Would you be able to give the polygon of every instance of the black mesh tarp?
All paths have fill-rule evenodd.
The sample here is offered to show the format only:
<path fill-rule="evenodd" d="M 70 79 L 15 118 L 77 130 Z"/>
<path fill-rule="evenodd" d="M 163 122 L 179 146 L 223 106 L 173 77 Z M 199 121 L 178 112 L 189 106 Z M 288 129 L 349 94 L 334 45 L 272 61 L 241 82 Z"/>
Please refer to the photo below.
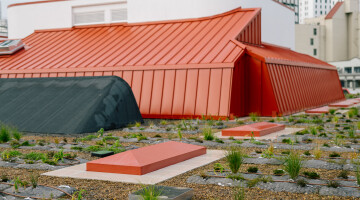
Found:
<path fill-rule="evenodd" d="M 97 132 L 101 127 L 107 130 L 119 128 L 135 122 L 142 122 L 142 118 L 134 96 L 130 87 L 124 80 L 118 77 L 70 77 L 66 78 L 36 78 L 14 79 L 0 79 L 0 121 L 5 124 L 17 127 L 21 131 L 39 133 L 54 133 L 67 134 Z"/>

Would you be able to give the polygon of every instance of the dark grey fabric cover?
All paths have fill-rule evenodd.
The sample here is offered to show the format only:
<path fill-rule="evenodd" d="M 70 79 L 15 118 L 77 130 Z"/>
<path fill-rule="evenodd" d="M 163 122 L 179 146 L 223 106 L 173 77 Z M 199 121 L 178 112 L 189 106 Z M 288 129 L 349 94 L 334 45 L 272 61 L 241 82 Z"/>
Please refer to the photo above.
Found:
<path fill-rule="evenodd" d="M 106 130 L 121 128 L 131 123 L 143 121 L 137 104 L 135 98 L 129 85 L 122 78 L 115 77 L 78 77 L 56 78 L 35 78 L 13 79 L 0 79 L 0 122 L 17 127 L 21 131 L 39 133 L 67 133 L 69 134 L 95 132 L 102 128 Z"/>

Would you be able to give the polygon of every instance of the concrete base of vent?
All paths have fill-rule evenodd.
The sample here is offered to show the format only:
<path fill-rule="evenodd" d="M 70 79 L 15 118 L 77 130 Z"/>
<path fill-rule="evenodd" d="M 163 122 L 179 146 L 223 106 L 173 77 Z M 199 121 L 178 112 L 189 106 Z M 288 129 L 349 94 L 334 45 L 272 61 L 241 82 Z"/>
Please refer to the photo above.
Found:
<path fill-rule="evenodd" d="M 272 123 L 266 122 L 260 122 L 252 124 L 246 125 L 245 125 L 233 128 L 226 129 L 222 130 L 222 136 L 252 136 L 259 137 L 267 135 L 275 132 L 280 131 L 285 129 L 285 125 L 281 124 Z"/>
<path fill-rule="evenodd" d="M 156 171 L 151 172 L 144 175 L 136 175 L 118 174 L 112 173 L 96 172 L 86 171 L 86 164 L 82 164 L 65 168 L 58 170 L 53 171 L 42 174 L 42 175 L 56 177 L 68 178 L 83 179 L 98 180 L 116 182 L 130 183 L 139 184 L 156 184 L 164 181 L 179 175 L 200 167 L 209 164 L 222 158 L 225 156 L 225 152 L 220 150 L 207 150 L 206 154 L 169 166 Z"/>
<path fill-rule="evenodd" d="M 270 139 L 271 140 L 275 140 L 278 136 L 285 135 L 293 134 L 299 131 L 301 131 L 305 129 L 303 128 L 285 128 L 285 129 L 280 131 L 274 132 L 270 134 L 258 137 L 256 137 L 256 139 L 261 140 L 266 139 L 266 140 Z M 252 137 L 248 136 L 222 136 L 221 132 L 217 132 L 216 134 L 215 132 L 215 136 L 221 139 L 230 139 L 228 138 L 233 137 L 235 139 L 249 139 Z"/>

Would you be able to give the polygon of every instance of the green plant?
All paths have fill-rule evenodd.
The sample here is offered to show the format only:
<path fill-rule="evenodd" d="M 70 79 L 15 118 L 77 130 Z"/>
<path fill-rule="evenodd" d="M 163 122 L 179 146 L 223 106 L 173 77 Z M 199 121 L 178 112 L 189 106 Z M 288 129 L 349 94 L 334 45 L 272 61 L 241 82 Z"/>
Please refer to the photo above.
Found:
<path fill-rule="evenodd" d="M 300 170 L 302 166 L 302 160 L 299 154 L 294 151 L 291 151 L 289 155 L 285 157 L 285 170 L 290 176 L 294 181 L 298 176 L 300 171 Z"/>
<path fill-rule="evenodd" d="M 53 157 L 58 160 L 61 160 L 63 163 L 64 159 L 64 155 L 63 151 L 65 150 L 62 149 L 60 150 L 56 153 L 55 153 Z"/>
<path fill-rule="evenodd" d="M 31 152 L 29 153 L 24 155 L 23 158 L 29 160 L 35 161 L 40 160 L 43 158 L 44 154 L 42 153 L 35 152 Z"/>
<path fill-rule="evenodd" d="M 78 191 L 77 191 L 72 195 L 71 200 L 82 200 L 83 198 L 83 193 L 84 193 L 87 191 L 82 189 Z"/>
<path fill-rule="evenodd" d="M 336 181 L 332 180 L 329 180 L 327 183 L 327 185 L 328 187 L 337 188 L 340 186 L 340 183 Z"/>
<path fill-rule="evenodd" d="M 168 122 L 165 120 L 161 120 L 160 123 L 162 125 L 167 125 Z"/>
<path fill-rule="evenodd" d="M 141 197 L 145 200 L 157 200 L 160 195 L 161 197 L 161 195 L 163 192 L 160 188 L 154 185 L 152 185 L 147 187 L 143 186 L 143 188 L 140 193 Z"/>
<path fill-rule="evenodd" d="M 279 176 L 280 176 L 284 175 L 285 171 L 282 169 L 276 169 L 273 171 L 274 175 Z"/>
<path fill-rule="evenodd" d="M 90 141 L 98 137 L 94 135 L 89 135 L 87 136 L 79 139 L 82 141 Z"/>
<path fill-rule="evenodd" d="M 335 109 L 330 109 L 329 112 L 331 115 L 334 115 L 336 111 Z"/>
<path fill-rule="evenodd" d="M 309 151 L 305 151 L 304 154 L 304 155 L 309 156 L 311 156 L 311 153 Z"/>
<path fill-rule="evenodd" d="M 203 132 L 204 139 L 208 141 L 211 141 L 215 139 L 213 138 L 215 138 L 213 133 L 211 127 L 208 127 L 204 128 L 202 132 Z"/>
<path fill-rule="evenodd" d="M 22 136 L 22 135 L 18 130 L 14 129 L 12 134 L 14 139 L 18 141 L 20 141 L 20 140 Z"/>
<path fill-rule="evenodd" d="M 215 163 L 213 168 L 214 170 L 214 172 L 218 172 L 222 173 L 224 170 L 224 168 L 221 163 Z"/>
<path fill-rule="evenodd" d="M 224 143 L 224 141 L 216 137 L 215 140 L 215 142 L 220 143 Z"/>
<path fill-rule="evenodd" d="M 256 167 L 250 167 L 246 170 L 250 173 L 257 173 L 258 172 L 258 168 Z"/>
<path fill-rule="evenodd" d="M 304 179 L 299 179 L 296 181 L 297 182 L 295 183 L 301 187 L 307 187 L 305 186 L 309 183 Z"/>
<path fill-rule="evenodd" d="M 36 188 L 38 186 L 38 182 L 39 176 L 38 175 L 30 174 L 30 181 L 33 188 Z"/>
<path fill-rule="evenodd" d="M 330 147 L 330 145 L 326 143 L 324 143 L 323 146 L 326 147 Z"/>
<path fill-rule="evenodd" d="M 256 184 L 260 182 L 260 179 L 259 178 L 255 178 L 255 179 L 250 180 L 247 182 L 247 186 L 250 188 L 254 187 Z"/>
<path fill-rule="evenodd" d="M 21 153 L 15 150 L 10 151 L 6 150 L 2 152 L 1 155 L 2 160 L 7 161 L 11 160 L 11 158 L 13 158 L 17 156 L 20 156 L 21 154 Z"/>
<path fill-rule="evenodd" d="M 235 187 L 233 197 L 234 200 L 245 200 L 246 198 L 245 194 L 245 190 L 243 186 L 239 185 L 240 186 Z"/>
<path fill-rule="evenodd" d="M 311 127 L 310 129 L 310 133 L 313 135 L 317 135 L 317 133 L 318 133 L 316 128 L 315 127 Z"/>
<path fill-rule="evenodd" d="M 141 126 L 141 122 L 135 122 L 135 127 L 140 127 Z"/>
<path fill-rule="evenodd" d="M 334 123 L 338 123 L 339 119 L 337 116 L 334 116 L 332 119 L 332 120 Z"/>
<path fill-rule="evenodd" d="M 237 125 L 238 124 L 241 125 L 245 124 L 245 122 L 240 120 L 236 120 Z"/>
<path fill-rule="evenodd" d="M 348 178 L 349 172 L 345 170 L 343 170 L 339 173 L 338 177 L 344 179 L 348 179 L 349 177 Z"/>
<path fill-rule="evenodd" d="M 13 180 L 14 182 L 14 189 L 16 193 L 19 192 L 19 186 L 21 185 L 21 181 L 19 177 L 17 177 Z"/>
<path fill-rule="evenodd" d="M 340 154 L 335 152 L 333 152 L 329 154 L 329 157 L 334 158 L 340 157 Z"/>
<path fill-rule="evenodd" d="M 360 166 L 356 165 L 356 169 L 355 173 L 356 179 L 358 186 L 360 186 L 360 172 L 359 167 Z"/>
<path fill-rule="evenodd" d="M 241 165 L 243 161 L 243 155 L 241 149 L 242 148 L 236 147 L 231 147 L 227 152 L 226 150 L 225 158 L 230 169 L 234 174 L 238 172 Z"/>
<path fill-rule="evenodd" d="M 281 154 L 284 155 L 289 155 L 290 153 L 290 151 L 288 150 L 284 151 L 282 151 Z"/>
<path fill-rule="evenodd" d="M 163 137 L 159 134 L 157 134 L 153 137 L 157 138 L 161 138 Z"/>
<path fill-rule="evenodd" d="M 316 179 L 320 178 L 320 175 L 319 174 L 315 172 L 310 172 L 306 171 L 302 173 L 307 177 L 311 179 Z"/>
<path fill-rule="evenodd" d="M 7 182 L 9 179 L 6 174 L 2 174 L 1 177 L 1 181 L 3 182 Z"/>
<path fill-rule="evenodd" d="M 177 133 L 180 141 L 182 140 L 182 133 L 180 129 L 179 128 Z"/>
<path fill-rule="evenodd" d="M 5 143 L 9 141 L 10 141 L 11 137 L 10 136 L 10 128 L 4 125 L 2 125 L 0 129 L 0 141 L 1 143 Z"/>
<path fill-rule="evenodd" d="M 249 115 L 252 121 L 254 122 L 259 121 L 259 118 L 257 113 L 253 112 L 251 113 L 249 113 Z"/>
<path fill-rule="evenodd" d="M 232 142 L 232 143 L 241 144 L 244 142 L 240 140 L 235 140 L 233 141 Z"/>
<path fill-rule="evenodd" d="M 289 144 L 291 145 L 295 143 L 289 138 L 286 138 L 282 140 L 282 143 Z"/>
<path fill-rule="evenodd" d="M 237 181 L 241 180 L 245 180 L 245 178 L 240 174 L 230 174 L 225 177 L 233 180 L 239 180 Z"/>

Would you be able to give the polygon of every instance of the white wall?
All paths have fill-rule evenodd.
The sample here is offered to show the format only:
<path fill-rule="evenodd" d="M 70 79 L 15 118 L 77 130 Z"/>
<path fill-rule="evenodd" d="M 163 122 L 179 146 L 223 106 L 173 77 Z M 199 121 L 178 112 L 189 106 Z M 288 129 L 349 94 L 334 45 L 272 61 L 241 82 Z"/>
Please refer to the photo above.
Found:
<path fill-rule="evenodd" d="M 128 0 L 129 17 L 129 22 L 156 21 L 184 18 L 194 18 L 215 15 L 240 7 L 245 8 L 253 8 L 258 7 L 262 8 L 262 41 L 295 49 L 295 16 L 293 11 L 271 0 L 180 0 Z M 136 9 L 136 13 L 132 11 Z"/>
<path fill-rule="evenodd" d="M 127 0 L 128 14 L 128 23 L 134 22 L 157 21 L 174 19 L 195 18 L 209 16 L 222 13 L 240 7 L 247 8 L 262 7 L 262 41 L 295 49 L 295 17 L 293 11 L 272 0 L 179 0 Z M 27 36 L 39 29 L 68 28 L 73 26 L 72 15 L 72 8 L 81 6 L 121 2 L 123 0 L 70 0 L 68 1 L 61 1 L 48 3 L 34 4 L 10 7 L 8 10 L 9 38 L 22 38 Z"/>
<path fill-rule="evenodd" d="M 49 3 L 41 3 L 24 5 L 9 7 L 8 10 L 8 36 L 10 39 L 17 38 L 23 38 L 31 34 L 36 30 L 44 29 L 65 28 L 69 28 L 73 26 L 73 19 L 72 12 L 73 8 L 79 8 L 85 6 L 95 7 L 92 5 L 98 5 L 102 8 L 106 4 L 122 3 L 127 2 L 122 0 L 71 0 L 67 1 L 57 1 Z"/>

